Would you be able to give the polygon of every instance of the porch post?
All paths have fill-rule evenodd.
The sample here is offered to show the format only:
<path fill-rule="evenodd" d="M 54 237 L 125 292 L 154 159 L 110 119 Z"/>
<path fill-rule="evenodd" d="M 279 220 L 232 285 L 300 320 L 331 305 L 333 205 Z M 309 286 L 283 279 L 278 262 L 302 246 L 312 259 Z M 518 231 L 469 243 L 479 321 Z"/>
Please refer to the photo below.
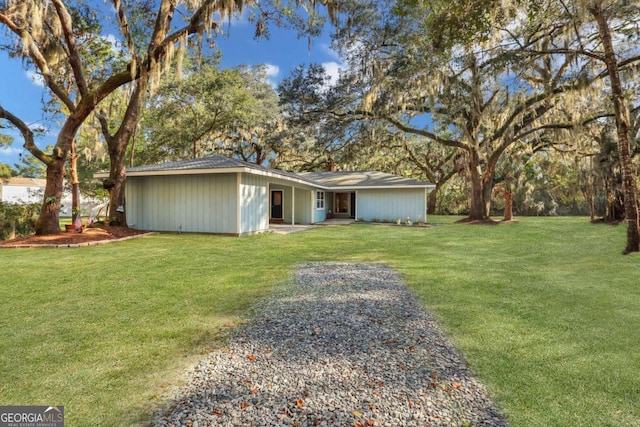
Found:
<path fill-rule="evenodd" d="M 291 224 L 292 226 L 295 225 L 295 188 L 296 187 L 292 186 L 292 220 Z"/>

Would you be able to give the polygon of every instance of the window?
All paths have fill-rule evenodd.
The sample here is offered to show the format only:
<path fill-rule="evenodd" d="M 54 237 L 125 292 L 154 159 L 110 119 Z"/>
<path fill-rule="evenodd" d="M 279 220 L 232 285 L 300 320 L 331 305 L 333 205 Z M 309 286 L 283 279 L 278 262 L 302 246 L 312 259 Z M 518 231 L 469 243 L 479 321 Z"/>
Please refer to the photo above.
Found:
<path fill-rule="evenodd" d="M 316 194 L 316 209 L 321 210 L 325 209 L 325 192 L 323 191 L 317 191 Z"/>

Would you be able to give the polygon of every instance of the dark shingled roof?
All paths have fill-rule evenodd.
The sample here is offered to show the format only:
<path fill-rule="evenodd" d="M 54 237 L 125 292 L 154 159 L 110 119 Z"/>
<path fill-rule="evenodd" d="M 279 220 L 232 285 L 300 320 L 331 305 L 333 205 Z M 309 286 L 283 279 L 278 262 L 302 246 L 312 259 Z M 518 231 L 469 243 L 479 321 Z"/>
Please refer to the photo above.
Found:
<path fill-rule="evenodd" d="M 307 172 L 297 174 L 307 179 L 327 187 L 355 188 L 372 187 L 378 188 L 383 187 L 424 187 L 432 185 L 425 182 L 413 179 L 381 172 L 371 171 L 359 171 L 355 172 L 345 171 L 339 171 L 335 172 Z"/>
<path fill-rule="evenodd" d="M 154 165 L 149 165 L 133 167 L 126 170 L 127 174 L 135 176 L 138 172 L 144 174 L 151 172 L 159 172 L 158 175 L 162 175 L 162 172 L 185 170 L 183 171 L 226 169 L 250 169 L 271 174 L 279 175 L 286 179 L 292 179 L 308 181 L 297 174 L 276 169 L 265 168 L 259 165 L 216 155 L 209 157 L 170 162 L 166 162 Z"/>
<path fill-rule="evenodd" d="M 221 156 L 212 156 L 212 157 L 192 159 L 170 162 L 166 162 L 154 165 L 136 166 L 138 167 L 127 168 L 127 173 L 154 171 L 185 170 L 204 169 L 234 168 L 254 166 L 258 169 L 267 169 L 256 165 L 252 165 L 246 162 Z"/>
<path fill-rule="evenodd" d="M 432 184 L 417 180 L 385 173 L 368 171 L 358 172 L 341 171 L 337 172 L 316 172 L 294 173 L 275 169 L 271 169 L 243 161 L 215 155 L 210 157 L 163 163 L 154 165 L 140 166 L 127 169 L 127 174 L 132 176 L 141 175 L 156 175 L 163 175 L 167 172 L 188 171 L 227 169 L 248 169 L 279 176 L 285 179 L 300 181 L 325 189 L 343 189 L 399 187 L 431 188 Z"/>

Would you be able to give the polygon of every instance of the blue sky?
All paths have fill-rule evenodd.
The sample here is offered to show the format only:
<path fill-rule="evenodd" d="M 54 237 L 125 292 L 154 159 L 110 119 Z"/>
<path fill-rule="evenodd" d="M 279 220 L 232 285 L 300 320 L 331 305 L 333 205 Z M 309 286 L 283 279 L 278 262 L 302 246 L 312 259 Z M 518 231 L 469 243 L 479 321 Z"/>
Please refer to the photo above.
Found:
<path fill-rule="evenodd" d="M 254 40 L 254 27 L 245 19 L 235 19 L 231 25 L 225 24 L 225 33 L 218 36 L 216 42 L 222 53 L 222 67 L 231 67 L 242 64 L 252 65 L 268 64 L 270 82 L 275 85 L 288 76 L 291 70 L 300 64 L 323 63 L 330 74 L 336 76 L 341 65 L 339 58 L 329 47 L 328 29 L 322 37 L 313 41 L 310 50 L 306 38 L 299 39 L 295 32 L 274 27 L 270 28 L 271 36 L 269 40 Z M 48 130 L 46 135 L 38 139 L 37 144 L 41 147 L 55 143 L 56 133 L 56 125 L 50 121 L 42 111 L 42 101 L 44 94 L 44 89 L 33 76 L 33 71 L 24 69 L 20 60 L 9 58 L 4 51 L 0 51 L 0 102 L 3 107 L 19 117 L 33 128 L 44 125 Z M 0 162 L 12 165 L 18 162 L 20 153 L 27 153 L 22 147 L 23 141 L 18 132 L 11 128 L 0 130 L 0 132 L 14 136 L 14 143 L 10 146 L 0 147 Z"/>

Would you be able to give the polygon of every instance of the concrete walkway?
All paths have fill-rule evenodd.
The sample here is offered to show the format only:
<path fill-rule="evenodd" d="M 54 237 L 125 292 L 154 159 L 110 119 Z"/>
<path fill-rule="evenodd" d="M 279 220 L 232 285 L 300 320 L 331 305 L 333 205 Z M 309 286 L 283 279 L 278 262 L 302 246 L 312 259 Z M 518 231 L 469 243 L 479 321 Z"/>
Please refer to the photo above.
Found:
<path fill-rule="evenodd" d="M 349 219 L 333 219 L 311 224 L 298 224 L 294 225 L 288 224 L 269 224 L 269 232 L 280 234 L 288 234 L 306 230 L 320 226 L 343 226 L 351 224 L 356 221 Z"/>

